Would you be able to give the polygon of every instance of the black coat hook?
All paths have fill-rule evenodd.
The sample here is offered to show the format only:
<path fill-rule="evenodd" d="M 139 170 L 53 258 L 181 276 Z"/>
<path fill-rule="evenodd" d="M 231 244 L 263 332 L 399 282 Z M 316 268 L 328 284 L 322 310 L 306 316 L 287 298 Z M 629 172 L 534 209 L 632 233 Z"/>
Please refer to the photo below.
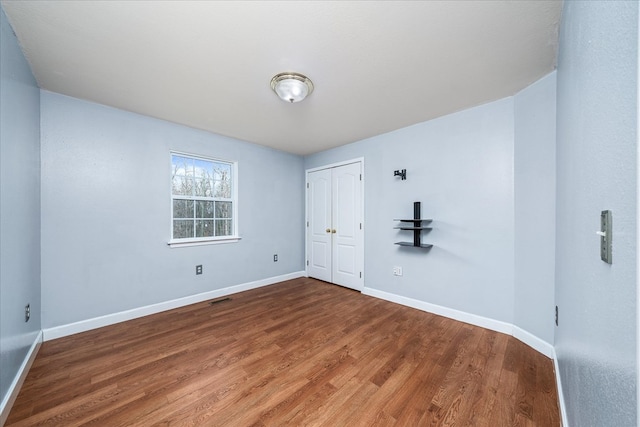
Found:
<path fill-rule="evenodd" d="M 394 176 L 400 176 L 401 178 L 401 180 L 406 180 L 406 169 L 401 169 L 403 170 L 395 170 L 394 172 Z"/>

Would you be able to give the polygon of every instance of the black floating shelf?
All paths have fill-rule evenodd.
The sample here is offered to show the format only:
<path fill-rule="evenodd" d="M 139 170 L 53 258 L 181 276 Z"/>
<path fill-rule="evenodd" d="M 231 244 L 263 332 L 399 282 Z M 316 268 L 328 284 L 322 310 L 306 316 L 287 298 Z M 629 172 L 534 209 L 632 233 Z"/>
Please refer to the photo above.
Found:
<path fill-rule="evenodd" d="M 431 219 L 421 219 L 421 202 L 414 202 L 414 217 L 411 219 L 395 219 L 393 220 L 405 223 L 412 223 L 412 225 L 401 225 L 393 228 L 402 230 L 413 231 L 413 242 L 398 242 L 394 244 L 407 247 L 414 247 L 427 249 L 432 247 L 432 244 L 421 244 L 421 231 L 430 230 L 433 228 L 424 226 L 421 223 L 428 223 L 432 221 Z"/>
<path fill-rule="evenodd" d="M 412 242 L 396 242 L 395 244 L 400 246 L 417 247 L 426 248 L 430 248 L 434 246 L 431 244 L 421 244 L 418 246 L 417 246 Z"/>
<path fill-rule="evenodd" d="M 431 227 L 425 227 L 417 226 L 419 227 L 405 226 L 397 226 L 399 227 L 394 227 L 394 229 L 409 230 L 430 230 L 433 228 Z"/>

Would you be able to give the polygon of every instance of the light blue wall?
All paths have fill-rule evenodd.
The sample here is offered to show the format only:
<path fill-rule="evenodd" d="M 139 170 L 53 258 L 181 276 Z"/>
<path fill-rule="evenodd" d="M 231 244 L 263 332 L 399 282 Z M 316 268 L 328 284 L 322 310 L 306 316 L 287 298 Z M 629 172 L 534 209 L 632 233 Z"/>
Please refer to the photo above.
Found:
<path fill-rule="evenodd" d="M 637 426 L 637 357 L 636 353 L 637 273 L 636 220 L 637 216 L 638 84 L 638 2 L 565 1 L 563 10 L 560 37 L 557 78 L 557 228 L 556 299 L 560 313 L 555 343 L 569 423 L 572 427 Z M 594 232 L 600 228 L 600 210 L 611 209 L 613 216 L 613 265 L 602 262 L 599 255 L 599 238 Z"/>
<path fill-rule="evenodd" d="M 515 281 L 514 285 L 515 299 L 514 324 L 550 344 L 554 343 L 555 274 L 555 204 L 556 170 L 555 158 L 556 144 L 556 73 L 553 72 L 515 95 L 515 141 L 514 160 L 515 182 Z"/>
<path fill-rule="evenodd" d="M 0 10 L 0 402 L 6 398 L 11 384 L 25 359 L 41 328 L 40 309 L 41 294 L 40 287 L 40 184 L 39 89 L 3 11 Z M 24 318 L 24 306 L 29 303 L 31 307 L 31 320 L 27 323 Z"/>
<path fill-rule="evenodd" d="M 514 300 L 514 129 L 514 98 L 508 98 L 307 157 L 304 164 L 307 169 L 358 157 L 365 157 L 365 286 L 374 289 L 513 324 Z M 423 236 L 423 241 L 435 244 L 429 252 L 413 248 L 400 248 L 393 242 L 412 239 L 410 234 L 394 229 L 394 218 L 413 216 L 413 201 L 422 201 L 423 217 L 433 218 L 433 230 Z M 403 181 L 393 176 L 393 170 L 407 168 L 407 180 Z M 392 266 L 403 266 L 403 277 L 392 276 Z"/>
<path fill-rule="evenodd" d="M 359 157 L 365 157 L 365 286 L 390 293 L 513 324 L 552 346 L 554 338 L 555 183 L 555 133 L 556 73 L 551 73 L 515 96 L 383 135 L 306 157 L 305 169 Z M 433 217 L 433 230 L 422 239 L 435 245 L 429 252 L 399 248 L 392 243 L 412 237 L 393 230 L 393 218 L 412 215 L 412 201 L 422 201 L 424 217 Z M 393 170 L 407 168 L 407 182 L 393 177 Z M 392 266 L 403 266 L 403 277 L 392 276 Z"/>
<path fill-rule="evenodd" d="M 41 95 L 42 160 L 42 312 L 44 329 L 235 285 L 304 270 L 304 184 L 303 161 L 301 157 L 151 118 L 43 91 Z M 239 162 L 239 230 L 242 240 L 236 243 L 170 249 L 167 245 L 170 223 L 170 197 L 169 150 L 175 150 Z M 195 264 L 203 264 L 204 275 L 195 276 Z M 279 254 L 279 262 L 273 263 L 274 253 Z"/>

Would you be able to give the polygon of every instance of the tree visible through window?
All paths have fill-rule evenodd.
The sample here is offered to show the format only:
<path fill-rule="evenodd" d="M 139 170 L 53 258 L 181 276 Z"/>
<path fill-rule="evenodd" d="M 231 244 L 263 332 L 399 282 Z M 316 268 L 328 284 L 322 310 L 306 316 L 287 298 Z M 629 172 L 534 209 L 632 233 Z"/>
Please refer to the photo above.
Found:
<path fill-rule="evenodd" d="M 233 236 L 235 234 L 234 221 L 233 181 L 234 163 L 191 156 L 183 154 L 171 153 L 172 179 L 172 239 L 212 240 L 217 237 Z"/>

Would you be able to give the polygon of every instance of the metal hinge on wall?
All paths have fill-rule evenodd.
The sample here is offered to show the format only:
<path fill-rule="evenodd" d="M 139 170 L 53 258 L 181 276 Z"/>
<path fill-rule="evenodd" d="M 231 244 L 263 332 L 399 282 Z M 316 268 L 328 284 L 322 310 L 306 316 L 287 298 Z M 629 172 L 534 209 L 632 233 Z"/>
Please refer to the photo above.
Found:
<path fill-rule="evenodd" d="M 308 266 L 309 266 L 309 262 L 307 259 L 306 264 Z"/>
<path fill-rule="evenodd" d="M 309 183 L 307 183 L 306 186 L 307 189 L 309 189 Z"/>

